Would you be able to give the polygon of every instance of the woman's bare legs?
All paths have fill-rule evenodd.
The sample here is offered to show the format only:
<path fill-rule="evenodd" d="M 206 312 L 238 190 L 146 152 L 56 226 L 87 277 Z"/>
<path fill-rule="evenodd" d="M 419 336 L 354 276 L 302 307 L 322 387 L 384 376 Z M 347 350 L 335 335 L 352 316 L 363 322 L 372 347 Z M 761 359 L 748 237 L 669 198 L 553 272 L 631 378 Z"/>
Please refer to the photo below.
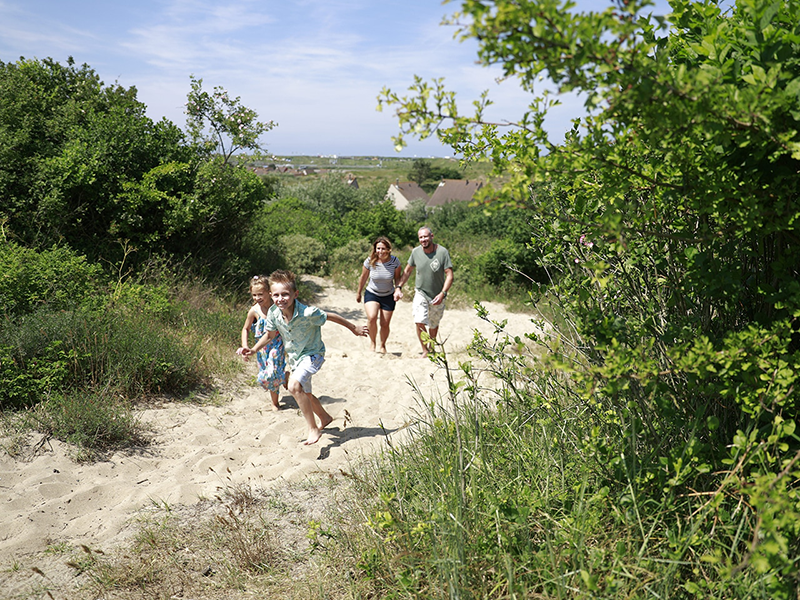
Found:
<path fill-rule="evenodd" d="M 374 352 L 376 349 L 376 341 L 378 330 L 378 317 L 380 310 L 380 304 L 377 302 L 365 302 L 364 306 L 368 322 L 368 333 L 370 340 L 370 350 Z"/>
<path fill-rule="evenodd" d="M 380 347 L 379 352 L 383 354 L 387 353 L 386 344 L 390 331 L 390 323 L 393 315 L 393 311 L 380 310 Z"/>

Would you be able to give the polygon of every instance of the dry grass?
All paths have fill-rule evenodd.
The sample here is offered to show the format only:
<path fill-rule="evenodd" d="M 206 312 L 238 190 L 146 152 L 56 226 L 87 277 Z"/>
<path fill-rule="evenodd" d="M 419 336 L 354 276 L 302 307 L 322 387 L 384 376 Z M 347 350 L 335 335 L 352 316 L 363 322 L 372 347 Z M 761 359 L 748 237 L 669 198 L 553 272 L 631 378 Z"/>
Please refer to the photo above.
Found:
<path fill-rule="evenodd" d="M 341 506 L 350 506 L 353 491 L 348 480 L 342 476 L 319 475 L 298 484 L 286 484 L 269 489 L 252 485 L 231 483 L 229 476 L 213 498 L 202 500 L 191 506 L 172 506 L 160 501 L 141 511 L 137 519 L 135 535 L 121 547 L 105 552 L 84 546 L 75 547 L 62 542 L 44 552 L 14 560 L 0 574 L 0 597 L 11 600 L 50 598 L 73 600 L 92 598 L 111 600 L 165 600 L 174 598 L 213 599 L 275 598 L 338 599 L 370 597 L 356 589 L 348 567 L 353 561 L 342 555 L 347 536 L 342 530 Z"/>

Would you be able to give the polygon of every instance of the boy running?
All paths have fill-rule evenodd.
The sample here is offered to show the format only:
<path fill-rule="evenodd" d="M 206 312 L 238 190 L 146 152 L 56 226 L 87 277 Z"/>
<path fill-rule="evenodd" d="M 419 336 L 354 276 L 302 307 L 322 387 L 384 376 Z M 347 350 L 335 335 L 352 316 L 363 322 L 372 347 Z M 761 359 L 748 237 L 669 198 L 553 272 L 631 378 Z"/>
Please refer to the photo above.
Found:
<path fill-rule="evenodd" d="M 321 335 L 321 326 L 328 320 L 350 329 L 356 336 L 367 336 L 368 326 L 357 326 L 337 313 L 324 311 L 316 307 L 306 306 L 297 300 L 298 294 L 295 275 L 288 271 L 276 270 L 268 278 L 273 305 L 267 311 L 265 327 L 267 331 L 253 347 L 243 349 L 243 354 L 248 355 L 256 353 L 279 333 L 283 339 L 288 368 L 291 372 L 288 383 L 288 389 L 297 402 L 308 425 L 308 435 L 304 445 L 314 444 L 320 439 L 323 429 L 331 423 L 333 418 L 322 406 L 319 400 L 312 392 L 311 377 L 318 372 L 324 361 L 325 348 Z M 320 426 L 317 425 L 316 417 L 320 418 Z"/>

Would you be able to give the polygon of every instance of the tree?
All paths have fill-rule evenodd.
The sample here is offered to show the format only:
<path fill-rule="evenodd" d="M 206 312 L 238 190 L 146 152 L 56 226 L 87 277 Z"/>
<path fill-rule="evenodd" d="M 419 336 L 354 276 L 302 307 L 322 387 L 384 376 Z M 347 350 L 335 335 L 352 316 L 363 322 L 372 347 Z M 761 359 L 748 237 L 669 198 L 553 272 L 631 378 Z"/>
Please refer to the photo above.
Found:
<path fill-rule="evenodd" d="M 431 161 L 427 159 L 418 158 L 413 161 L 411 169 L 408 175 L 409 179 L 421 186 L 424 182 L 430 178 L 432 165 Z"/>
<path fill-rule="evenodd" d="M 243 167 L 234 167 L 224 161 L 231 155 L 212 157 L 186 141 L 184 133 L 168 119 L 154 122 L 145 115 L 145 106 L 137 100 L 136 89 L 104 84 L 87 64 L 78 68 L 70 58 L 64 66 L 52 60 L 21 60 L 16 63 L 0 63 L 0 220 L 4 225 L 4 234 L 30 247 L 42 249 L 61 243 L 92 259 L 115 264 L 125 252 L 132 252 L 128 264 L 145 261 L 154 254 L 192 255 L 192 267 L 220 274 L 234 268 L 244 233 L 255 211 L 262 206 L 268 192 L 260 178 Z M 241 144 L 260 128 L 249 119 L 255 113 L 226 97 L 227 106 L 236 107 L 229 119 L 243 118 Z"/>
<path fill-rule="evenodd" d="M 434 191 L 442 179 L 462 179 L 462 173 L 456 167 L 434 165 L 431 160 L 418 158 L 413 161 L 411 170 L 408 175 L 409 179 L 419 184 L 424 190 L 430 194 Z"/>
<path fill-rule="evenodd" d="M 217 86 L 211 94 L 202 89 L 202 80 L 190 75 L 191 89 L 186 103 L 187 124 L 192 140 L 209 153 L 218 153 L 223 159 L 224 164 L 228 164 L 233 154 L 240 150 L 261 151 L 259 137 L 277 126 L 273 121 L 261 122 L 257 120 L 257 112 L 242 105 L 239 96 L 232 99 L 224 88 Z"/>
<path fill-rule="evenodd" d="M 110 260 L 118 241 L 117 229 L 131 223 L 153 235 L 159 230 L 152 225 L 150 207 L 143 205 L 134 212 L 120 198 L 131 183 L 139 181 L 153 168 L 172 161 L 191 162 L 194 152 L 184 144 L 183 132 L 168 121 L 154 122 L 145 115 L 145 106 L 136 100 L 136 88 L 126 89 L 118 85 L 105 86 L 88 64 L 77 67 L 71 57 L 64 66 L 53 60 L 20 60 L 15 63 L 0 63 L 0 197 L 4 198 L 0 210 L 6 219 L 12 236 L 28 245 L 45 248 L 55 243 L 65 243 L 91 257 L 104 256 Z"/>
<path fill-rule="evenodd" d="M 753 531 L 752 555 L 766 556 L 775 573 L 786 575 L 792 569 L 789 548 L 799 540 L 791 523 L 799 509 L 779 483 L 798 474 L 791 444 L 765 458 L 756 449 L 779 440 L 794 443 L 793 426 L 783 429 L 783 419 L 793 419 L 800 407 L 800 339 L 800 208 L 797 173 L 800 168 L 800 46 L 797 42 L 800 4 L 797 0 L 741 0 L 726 10 L 714 1 L 672 0 L 668 17 L 646 15 L 648 0 L 618 0 L 599 12 L 575 13 L 573 2 L 552 0 L 465 0 L 456 18 L 463 38 L 475 38 L 481 63 L 498 65 L 533 96 L 527 112 L 505 123 L 485 120 L 488 93 L 475 102 L 474 114 L 463 114 L 441 78 L 429 83 L 417 77 L 405 97 L 385 88 L 378 103 L 397 107 L 400 146 L 407 135 L 436 135 L 467 158 L 490 158 L 508 183 L 493 192 L 494 206 L 524 206 L 530 211 L 536 243 L 554 280 L 549 290 L 576 329 L 575 352 L 557 351 L 562 365 L 568 365 L 589 411 L 598 406 L 595 434 L 607 445 L 594 444 L 586 456 L 628 472 L 648 473 L 636 479 L 670 488 L 663 466 L 693 454 L 713 471 L 742 460 L 746 471 L 774 482 L 767 488 L 748 488 L 744 481 L 729 497 L 748 502 L 771 531 Z M 548 112 L 559 100 L 546 92 L 536 95 L 539 80 L 546 75 L 561 93 L 578 92 L 585 98 L 585 111 L 559 143 L 552 140 L 545 127 Z M 689 468 L 692 486 L 720 495 L 720 480 Z M 781 540 L 777 547 L 760 540 Z"/>

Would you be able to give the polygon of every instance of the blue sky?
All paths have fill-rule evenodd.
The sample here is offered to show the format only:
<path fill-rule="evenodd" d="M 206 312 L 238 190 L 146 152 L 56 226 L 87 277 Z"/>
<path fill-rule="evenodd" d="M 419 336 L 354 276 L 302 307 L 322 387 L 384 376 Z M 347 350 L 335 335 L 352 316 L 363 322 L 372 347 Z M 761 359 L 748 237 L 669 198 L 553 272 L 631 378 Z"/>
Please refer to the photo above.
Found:
<path fill-rule="evenodd" d="M 278 154 L 396 155 L 391 138 L 399 130 L 391 110 L 376 112 L 377 96 L 384 86 L 403 93 L 417 74 L 426 79 L 442 77 L 465 105 L 487 88 L 496 102 L 490 117 L 509 120 L 519 116 L 530 99 L 511 82 L 496 83 L 499 72 L 476 65 L 476 45 L 453 40 L 454 28 L 441 25 L 442 18 L 458 9 L 458 2 L 442 4 L 437 0 L 273 0 L 250 1 L 154 0 L 0 0 L 0 61 L 11 62 L 24 58 L 52 58 L 63 63 L 71 55 L 78 64 L 88 63 L 106 84 L 134 86 L 154 121 L 165 117 L 182 127 L 186 126 L 183 108 L 190 85 L 190 74 L 203 79 L 204 90 L 220 85 L 257 112 L 261 120 L 273 120 L 279 125 L 262 139 L 267 151 Z M 412 141 L 400 156 L 448 156 L 453 152 L 434 140 Z M 570 118 L 580 113 L 580 103 L 568 99 L 550 128 L 555 131 L 568 128 Z M 601 0 L 578 0 L 579 8 L 597 10 L 609 4 Z M 667 0 L 657 0 L 654 12 L 664 14 L 668 9 Z"/>

